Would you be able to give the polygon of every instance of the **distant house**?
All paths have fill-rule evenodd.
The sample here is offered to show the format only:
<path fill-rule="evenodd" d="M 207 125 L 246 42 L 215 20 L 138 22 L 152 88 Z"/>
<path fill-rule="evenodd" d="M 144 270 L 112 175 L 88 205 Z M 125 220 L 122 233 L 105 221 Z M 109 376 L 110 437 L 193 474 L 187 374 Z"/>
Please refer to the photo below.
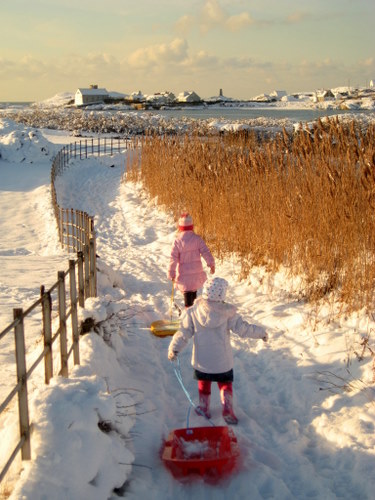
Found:
<path fill-rule="evenodd" d="M 326 90 L 322 89 L 324 90 L 317 90 L 316 93 L 316 97 L 318 102 L 320 102 L 324 101 L 328 99 L 334 99 L 335 97 L 332 91 L 330 90 Z"/>
<path fill-rule="evenodd" d="M 334 97 L 337 101 L 347 98 L 349 96 L 349 92 L 344 90 L 339 90 L 335 89 L 333 90 L 332 90 Z"/>
<path fill-rule="evenodd" d="M 258 102 L 271 102 L 273 100 L 268 94 L 264 94 L 264 93 L 254 97 L 253 98 L 252 100 Z"/>
<path fill-rule="evenodd" d="M 291 102 L 298 101 L 298 97 L 297 97 L 294 95 L 286 95 L 281 98 L 282 103 L 283 102 Z"/>
<path fill-rule="evenodd" d="M 374 88 L 375 86 L 375 79 L 371 79 L 373 80 L 370 80 L 370 88 Z"/>
<path fill-rule="evenodd" d="M 300 101 L 311 101 L 316 102 L 317 100 L 316 92 L 299 92 L 291 95 L 296 99 Z"/>
<path fill-rule="evenodd" d="M 129 95 L 122 93 L 114 91 L 110 91 L 109 93 L 108 91 L 108 96 L 111 100 L 116 101 L 120 101 L 125 100 L 129 98 Z"/>
<path fill-rule="evenodd" d="M 177 101 L 180 103 L 198 103 L 202 102 L 202 99 L 193 91 L 184 91 L 180 93 L 179 93 L 177 97 Z"/>
<path fill-rule="evenodd" d="M 96 85 L 91 85 L 90 88 L 80 88 L 76 90 L 75 97 L 75 105 L 78 106 L 88 105 L 93 104 L 102 103 L 110 96 L 105 88 L 100 88 Z"/>
<path fill-rule="evenodd" d="M 287 96 L 287 92 L 283 90 L 275 90 L 269 94 L 272 99 L 274 98 L 278 101 L 282 99 L 283 97 Z"/>
<path fill-rule="evenodd" d="M 175 103 L 176 99 L 175 95 L 171 92 L 169 91 L 165 91 L 163 92 L 152 94 L 147 96 L 146 101 L 150 103 L 154 106 L 159 106 L 170 105 L 174 103 Z"/>

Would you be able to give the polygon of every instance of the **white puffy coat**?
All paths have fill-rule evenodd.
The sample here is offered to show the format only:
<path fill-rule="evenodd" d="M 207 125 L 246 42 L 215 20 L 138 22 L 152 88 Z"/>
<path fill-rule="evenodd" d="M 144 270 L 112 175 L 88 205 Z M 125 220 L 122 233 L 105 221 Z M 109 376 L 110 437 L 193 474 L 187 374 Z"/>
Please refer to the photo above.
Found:
<path fill-rule="evenodd" d="M 200 297 L 195 302 L 193 306 L 185 310 L 181 320 L 180 328 L 173 337 L 169 346 L 169 352 L 181 353 L 193 336 L 192 365 L 195 369 L 205 373 L 223 373 L 233 369 L 233 355 L 230 340 L 230 330 L 242 337 L 247 337 L 267 340 L 267 334 L 263 328 L 244 321 L 236 310 L 236 306 L 222 302 L 211 301 Z"/>

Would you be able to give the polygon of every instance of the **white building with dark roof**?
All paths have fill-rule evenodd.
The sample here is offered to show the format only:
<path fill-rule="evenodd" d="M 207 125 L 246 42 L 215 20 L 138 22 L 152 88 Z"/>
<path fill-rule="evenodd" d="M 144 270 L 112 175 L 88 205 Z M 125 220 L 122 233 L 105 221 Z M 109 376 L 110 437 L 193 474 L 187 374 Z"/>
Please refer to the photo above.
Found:
<path fill-rule="evenodd" d="M 75 94 L 75 106 L 81 106 L 93 104 L 103 103 L 105 99 L 109 97 L 108 91 L 104 88 L 100 88 L 96 85 L 92 85 L 88 88 L 78 88 Z"/>
<path fill-rule="evenodd" d="M 177 97 L 177 101 L 181 103 L 183 102 L 186 103 L 198 103 L 202 101 L 202 99 L 193 91 L 184 91 L 180 93 L 179 93 Z"/>

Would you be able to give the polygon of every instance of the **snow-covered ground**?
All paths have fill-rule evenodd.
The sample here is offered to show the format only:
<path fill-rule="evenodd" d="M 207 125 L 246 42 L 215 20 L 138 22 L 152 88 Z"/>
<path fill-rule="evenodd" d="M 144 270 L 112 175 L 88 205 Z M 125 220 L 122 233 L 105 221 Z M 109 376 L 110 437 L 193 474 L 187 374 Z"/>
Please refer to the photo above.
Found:
<path fill-rule="evenodd" d="M 239 423 L 234 429 L 241 451 L 241 459 L 235 472 L 215 485 L 198 478 L 185 482 L 175 481 L 160 459 L 161 442 L 171 430 L 186 427 L 190 404 L 175 375 L 174 366 L 167 358 L 169 339 L 152 336 L 148 327 L 153 320 L 169 316 L 171 285 L 165 278 L 175 227 L 171 214 L 166 214 L 145 197 L 139 186 L 123 182 L 125 152 L 115 157 L 75 161 L 56 183 L 60 205 L 84 210 L 95 216 L 99 273 L 98 278 L 99 298 L 87 300 L 85 309 L 80 311 L 80 318 L 94 317 L 96 329 L 81 337 L 81 365 L 71 369 L 69 380 L 55 377 L 49 386 L 43 386 L 39 372 L 30 384 L 31 416 L 34 426 L 31 443 L 33 460 L 22 464 L 22 473 L 15 483 L 8 480 L 4 487 L 13 490 L 12 499 L 104 499 L 124 496 L 131 499 L 271 499 L 372 499 L 375 486 L 375 394 L 370 351 L 365 348 L 362 362 L 357 359 L 362 352 L 361 342 L 368 337 L 373 346 L 374 321 L 361 314 L 346 318 L 337 316 L 335 303 L 313 307 L 296 300 L 293 283 L 284 272 L 269 276 L 262 268 L 255 268 L 248 280 L 239 282 L 236 277 L 239 267 L 235 257 L 217 263 L 216 275 L 227 279 L 230 284 L 227 300 L 237 304 L 244 318 L 265 327 L 270 335 L 269 343 L 232 336 L 235 361 L 234 401 Z M 60 250 L 50 200 L 49 175 L 52 156 L 61 145 L 74 139 L 66 133 L 49 130 L 35 130 L 0 119 L 0 256 L 0 332 L 12 319 L 12 307 L 28 307 L 38 297 L 40 284 L 48 286 L 56 280 L 56 272 L 67 268 L 69 257 Z M 8 337 L 0 343 L 1 367 L 0 402 L 15 381 L 12 360 L 13 340 Z M 14 412 L 8 411 L 1 421 L 0 442 L 1 460 L 5 460 L 11 441 L 11 431 L 18 432 Z M 191 346 L 180 355 L 183 382 L 195 402 L 197 391 L 190 364 Z M 30 352 L 42 345 L 36 320 L 29 327 L 27 340 Z M 212 406 L 213 424 L 222 425 L 217 387 L 213 387 Z M 191 411 L 188 425 L 201 426 L 208 423 Z M 177 294 L 176 302 L 182 305 L 182 296 Z"/>

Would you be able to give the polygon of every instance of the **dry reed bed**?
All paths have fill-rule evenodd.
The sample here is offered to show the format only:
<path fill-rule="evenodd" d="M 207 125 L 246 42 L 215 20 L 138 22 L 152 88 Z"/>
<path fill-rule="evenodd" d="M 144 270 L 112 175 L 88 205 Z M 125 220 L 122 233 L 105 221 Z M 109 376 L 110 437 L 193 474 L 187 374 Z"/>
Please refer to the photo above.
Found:
<path fill-rule="evenodd" d="M 300 294 L 308 300 L 317 300 L 332 293 L 352 310 L 371 306 L 374 298 L 375 266 L 374 254 L 375 244 L 375 160 L 374 125 L 368 125 L 364 131 L 355 120 L 348 124 L 340 123 L 338 118 L 316 122 L 311 129 L 301 127 L 295 134 L 284 131 L 272 139 L 249 133 L 228 134 L 218 137 L 202 138 L 195 134 L 178 137 L 149 136 L 144 139 L 141 152 L 130 161 L 127 171 L 128 179 L 142 182 L 151 197 L 177 216 L 182 207 L 188 209 L 194 217 L 197 232 L 202 235 L 219 259 L 235 251 L 240 257 L 242 264 L 242 277 L 247 277 L 253 265 L 265 265 L 274 271 L 282 264 L 294 275 L 303 276 Z"/>

